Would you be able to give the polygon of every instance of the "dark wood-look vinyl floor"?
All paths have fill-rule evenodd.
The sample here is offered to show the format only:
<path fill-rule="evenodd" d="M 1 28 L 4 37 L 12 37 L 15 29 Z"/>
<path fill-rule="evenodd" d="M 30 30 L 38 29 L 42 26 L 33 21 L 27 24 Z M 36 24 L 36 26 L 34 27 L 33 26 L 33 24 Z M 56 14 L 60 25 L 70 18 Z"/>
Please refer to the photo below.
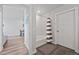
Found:
<path fill-rule="evenodd" d="M 74 52 L 74 50 L 70 49 L 60 45 L 56 45 L 51 43 L 48 43 L 44 45 L 37 48 L 37 53 L 34 55 L 79 55 L 78 53 Z"/>

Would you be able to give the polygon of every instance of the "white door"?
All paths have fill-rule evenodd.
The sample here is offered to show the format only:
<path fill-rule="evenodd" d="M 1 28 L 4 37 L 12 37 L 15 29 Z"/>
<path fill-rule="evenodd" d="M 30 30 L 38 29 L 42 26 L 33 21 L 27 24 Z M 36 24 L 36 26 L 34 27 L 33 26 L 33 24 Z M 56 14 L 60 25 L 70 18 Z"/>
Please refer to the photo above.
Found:
<path fill-rule="evenodd" d="M 56 15 L 57 27 L 57 43 L 63 46 L 73 49 L 75 48 L 74 45 L 75 45 L 74 34 L 75 34 L 74 29 L 74 25 L 75 21 L 74 23 L 75 17 L 74 19 L 75 16 L 74 15 L 75 11 L 74 13 L 75 10 L 74 9 L 72 10 L 60 13 Z"/>

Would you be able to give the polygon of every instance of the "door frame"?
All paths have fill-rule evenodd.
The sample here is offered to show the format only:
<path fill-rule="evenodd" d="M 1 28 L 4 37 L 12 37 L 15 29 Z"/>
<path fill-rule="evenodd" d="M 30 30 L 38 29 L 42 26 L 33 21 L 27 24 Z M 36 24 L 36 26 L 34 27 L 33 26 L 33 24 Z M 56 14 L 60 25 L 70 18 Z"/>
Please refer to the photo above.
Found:
<path fill-rule="evenodd" d="M 0 14 L 1 15 L 0 22 L 0 53 L 3 49 L 3 42 L 2 44 L 3 40 L 3 13 L 1 9 Z"/>
<path fill-rule="evenodd" d="M 79 49 L 78 45 L 79 47 L 78 42 L 79 44 L 78 39 L 78 7 L 74 7 L 74 8 L 69 9 L 56 13 L 55 14 L 55 19 L 57 19 L 57 15 L 61 15 L 60 14 L 69 12 L 74 10 L 74 19 L 75 17 L 74 24 L 74 40 L 75 38 L 74 42 L 74 45 L 75 49 L 74 47 L 75 52 L 78 52 L 79 54 Z M 55 20 L 55 44 L 58 44 L 57 39 L 57 20 Z"/>

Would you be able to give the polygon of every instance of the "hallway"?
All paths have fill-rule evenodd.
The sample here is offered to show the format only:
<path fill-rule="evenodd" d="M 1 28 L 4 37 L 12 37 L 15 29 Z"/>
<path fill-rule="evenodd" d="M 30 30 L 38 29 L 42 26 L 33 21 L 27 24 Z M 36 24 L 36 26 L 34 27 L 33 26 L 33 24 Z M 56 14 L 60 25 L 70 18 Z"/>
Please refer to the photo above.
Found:
<path fill-rule="evenodd" d="M 17 38 L 15 39 L 9 39 L 5 45 L 3 50 L 4 51 L 0 52 L 0 55 L 26 55 L 27 54 L 27 50 L 25 46 L 24 47 L 23 38 Z"/>

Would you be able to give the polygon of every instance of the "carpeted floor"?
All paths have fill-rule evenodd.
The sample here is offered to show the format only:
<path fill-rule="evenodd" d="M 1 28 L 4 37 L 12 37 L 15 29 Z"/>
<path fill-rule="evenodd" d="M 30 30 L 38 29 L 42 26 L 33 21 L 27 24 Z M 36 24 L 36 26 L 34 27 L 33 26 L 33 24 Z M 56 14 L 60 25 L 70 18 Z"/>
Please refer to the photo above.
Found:
<path fill-rule="evenodd" d="M 64 47 L 60 45 L 56 45 L 51 43 L 48 43 L 42 46 L 37 48 L 37 53 L 34 55 L 78 55 L 78 53 L 74 52 L 74 50 Z"/>
<path fill-rule="evenodd" d="M 0 51 L 0 55 L 27 55 L 27 49 L 24 45 L 23 39 L 21 38 L 16 38 L 18 39 L 14 39 L 8 40 L 4 47 L 3 51 L 1 53 Z"/>

